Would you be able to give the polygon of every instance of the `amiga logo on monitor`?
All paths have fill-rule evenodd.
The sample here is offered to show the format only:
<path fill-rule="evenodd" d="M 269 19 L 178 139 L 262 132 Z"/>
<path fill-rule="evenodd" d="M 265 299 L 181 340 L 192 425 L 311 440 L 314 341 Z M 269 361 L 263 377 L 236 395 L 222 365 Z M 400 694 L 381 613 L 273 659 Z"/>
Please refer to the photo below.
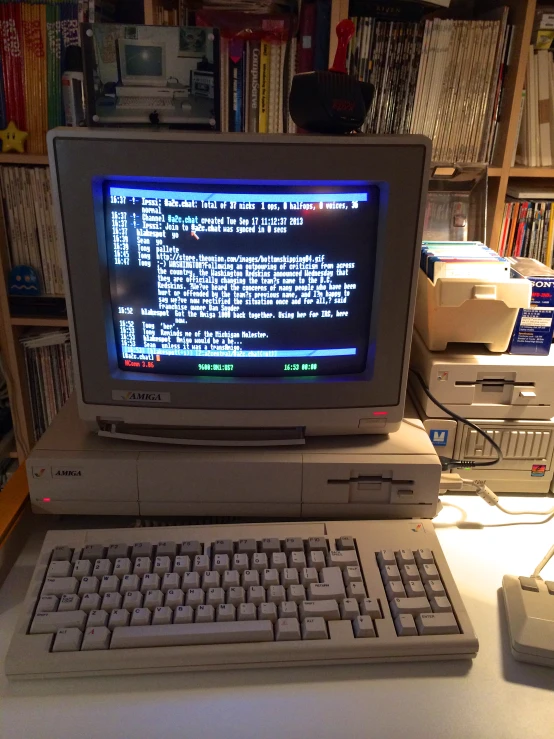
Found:
<path fill-rule="evenodd" d="M 52 132 L 49 137 L 50 156 L 55 169 L 60 220 L 71 303 L 71 329 L 76 362 L 80 414 L 84 419 L 113 424 L 236 430 L 242 435 L 275 430 L 277 438 L 335 434 L 386 433 L 397 428 L 402 418 L 423 203 L 429 156 L 429 142 L 422 137 L 346 138 L 107 132 Z"/>

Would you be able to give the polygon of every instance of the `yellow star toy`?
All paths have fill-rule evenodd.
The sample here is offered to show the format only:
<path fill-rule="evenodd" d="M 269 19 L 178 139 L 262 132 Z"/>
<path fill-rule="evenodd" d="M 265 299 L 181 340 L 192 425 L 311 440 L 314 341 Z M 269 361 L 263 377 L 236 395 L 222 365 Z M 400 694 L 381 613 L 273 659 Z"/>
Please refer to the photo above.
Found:
<path fill-rule="evenodd" d="M 13 121 L 10 121 L 6 129 L 0 130 L 0 138 L 2 142 L 2 154 L 13 150 L 19 153 L 24 153 L 24 142 L 28 136 L 27 132 L 19 130 Z"/>

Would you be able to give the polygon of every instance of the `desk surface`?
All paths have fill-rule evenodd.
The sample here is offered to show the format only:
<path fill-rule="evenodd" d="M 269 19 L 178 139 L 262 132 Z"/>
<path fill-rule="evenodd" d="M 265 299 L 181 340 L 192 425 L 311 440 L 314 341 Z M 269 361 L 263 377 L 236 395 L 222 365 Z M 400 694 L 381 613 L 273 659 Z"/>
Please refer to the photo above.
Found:
<path fill-rule="evenodd" d="M 474 662 L 445 662 L 317 668 L 306 668 L 41 681 L 10 683 L 0 674 L 0 738 L 5 739 L 76 739 L 140 739 L 144 737 L 191 739 L 195 737 L 302 739 L 375 738 L 428 739 L 458 737 L 465 739 L 551 739 L 554 734 L 554 670 L 514 661 L 509 649 L 499 588 L 504 573 L 529 575 L 554 541 L 554 518 L 544 525 L 507 525 L 465 530 L 447 524 L 467 514 L 467 520 L 490 524 L 508 524 L 533 517 L 515 518 L 506 516 L 475 497 L 449 496 L 445 507 L 436 520 L 438 535 L 480 641 L 480 651 Z M 42 519 L 0 591 L 0 664 L 5 654 L 46 528 L 55 525 Z M 552 499 L 530 498 L 508 498 L 505 507 L 543 510 L 552 507 Z M 554 580 L 554 559 L 544 571 L 544 576 Z"/>

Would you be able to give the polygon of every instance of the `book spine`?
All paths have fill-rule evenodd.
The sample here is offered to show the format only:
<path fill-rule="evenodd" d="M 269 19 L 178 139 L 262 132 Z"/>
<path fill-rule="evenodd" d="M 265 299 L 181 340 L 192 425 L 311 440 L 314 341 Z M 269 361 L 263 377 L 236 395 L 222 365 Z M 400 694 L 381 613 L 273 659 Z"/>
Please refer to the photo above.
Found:
<path fill-rule="evenodd" d="M 274 42 L 270 44 L 269 77 L 269 93 L 268 116 L 268 132 L 275 133 L 278 131 L 277 122 L 278 109 L 279 83 L 280 57 L 280 45 Z"/>
<path fill-rule="evenodd" d="M 260 90 L 260 83 L 261 51 L 259 42 L 253 41 L 250 44 L 250 52 L 248 81 L 250 89 L 249 100 L 250 113 L 249 116 L 249 132 L 257 133 L 259 129 L 259 112 Z"/>
<path fill-rule="evenodd" d="M 308 72 L 314 70 L 314 53 L 315 39 L 316 17 L 316 3 L 312 0 L 304 0 L 301 7 L 299 23 L 299 42 L 297 52 L 297 67 L 298 73 Z"/>
<path fill-rule="evenodd" d="M 260 133 L 268 133 L 269 93 L 269 72 L 270 46 L 267 41 L 261 41 L 261 48 L 260 73 L 260 79 L 259 88 L 260 92 L 259 97 L 259 125 L 258 129 Z"/>

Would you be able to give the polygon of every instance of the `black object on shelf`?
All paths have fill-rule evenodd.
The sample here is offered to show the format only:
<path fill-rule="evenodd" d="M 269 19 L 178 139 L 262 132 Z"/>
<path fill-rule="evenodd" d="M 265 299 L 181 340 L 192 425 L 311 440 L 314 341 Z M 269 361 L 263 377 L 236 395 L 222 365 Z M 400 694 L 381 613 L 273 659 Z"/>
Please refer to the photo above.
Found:
<path fill-rule="evenodd" d="M 9 301 L 10 313 L 13 318 L 43 317 L 54 318 L 67 318 L 67 312 L 65 298 L 60 296 L 42 296 L 38 297 L 22 296 L 9 296 Z"/>

